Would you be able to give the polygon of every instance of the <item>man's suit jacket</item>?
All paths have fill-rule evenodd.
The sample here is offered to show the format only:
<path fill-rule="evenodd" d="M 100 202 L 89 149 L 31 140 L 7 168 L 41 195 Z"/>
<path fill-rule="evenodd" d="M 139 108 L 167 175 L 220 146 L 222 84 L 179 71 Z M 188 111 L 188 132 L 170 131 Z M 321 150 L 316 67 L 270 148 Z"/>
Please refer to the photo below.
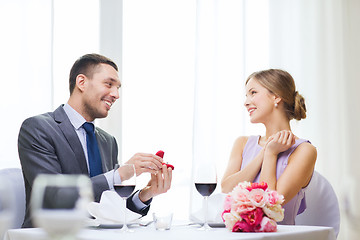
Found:
<path fill-rule="evenodd" d="M 23 123 L 20 130 L 18 140 L 18 150 L 24 178 L 26 193 L 26 212 L 23 227 L 31 227 L 32 225 L 30 217 L 29 206 L 31 191 L 34 180 L 38 174 L 42 173 L 53 174 L 84 174 L 89 176 L 86 160 L 83 149 L 77 134 L 74 128 L 61 105 L 54 111 L 28 118 Z M 95 133 L 99 147 L 102 163 L 104 173 L 114 168 L 117 162 L 118 148 L 115 138 L 96 126 Z M 103 191 L 110 190 L 105 176 L 102 174 L 91 178 L 95 199 L 95 201 L 99 201 Z M 132 210 L 144 215 L 149 211 L 149 206 L 141 211 L 137 211 L 132 201 L 132 195 L 127 202 L 127 207 Z"/>

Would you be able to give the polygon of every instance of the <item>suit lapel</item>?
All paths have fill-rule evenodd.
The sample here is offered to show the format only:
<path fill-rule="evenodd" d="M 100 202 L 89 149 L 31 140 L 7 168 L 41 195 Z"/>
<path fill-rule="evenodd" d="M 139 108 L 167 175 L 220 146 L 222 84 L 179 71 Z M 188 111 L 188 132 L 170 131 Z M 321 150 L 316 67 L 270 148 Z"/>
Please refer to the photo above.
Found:
<path fill-rule="evenodd" d="M 60 129 L 63 133 L 70 146 L 74 153 L 77 161 L 83 174 L 89 174 L 83 149 L 80 141 L 74 129 L 74 128 L 66 114 L 61 104 L 61 106 L 54 111 L 54 120 L 60 124 L 58 125 Z"/>

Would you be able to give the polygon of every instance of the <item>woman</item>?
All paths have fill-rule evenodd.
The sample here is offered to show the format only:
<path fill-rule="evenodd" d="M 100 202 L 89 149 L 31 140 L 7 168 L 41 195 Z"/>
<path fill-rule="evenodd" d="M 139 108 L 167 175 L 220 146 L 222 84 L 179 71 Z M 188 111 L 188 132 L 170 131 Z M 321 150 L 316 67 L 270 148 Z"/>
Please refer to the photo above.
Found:
<path fill-rule="evenodd" d="M 269 188 L 276 191 L 284 196 L 285 200 L 283 204 L 285 211 L 285 215 L 284 220 L 279 224 L 294 224 L 296 215 L 304 210 L 304 189 L 308 184 L 312 176 L 317 156 L 316 148 L 309 141 L 299 138 L 292 133 L 290 126 L 290 120 L 294 119 L 299 120 L 306 118 L 306 110 L 304 98 L 295 90 L 295 84 L 291 75 L 283 70 L 275 69 L 269 69 L 251 74 L 246 81 L 246 100 L 244 105 L 249 113 L 251 123 L 263 123 L 267 131 L 264 136 L 239 137 L 235 142 L 232 150 L 228 165 L 223 177 L 221 185 L 224 193 L 230 192 L 238 183 L 243 181 L 256 182 L 266 182 Z"/>

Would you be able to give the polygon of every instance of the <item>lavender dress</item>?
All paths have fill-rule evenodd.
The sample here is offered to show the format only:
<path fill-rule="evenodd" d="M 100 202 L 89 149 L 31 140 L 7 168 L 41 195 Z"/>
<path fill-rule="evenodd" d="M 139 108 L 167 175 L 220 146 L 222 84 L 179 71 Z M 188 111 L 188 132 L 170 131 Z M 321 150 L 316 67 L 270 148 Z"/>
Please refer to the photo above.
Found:
<path fill-rule="evenodd" d="M 305 197 L 304 199 L 305 193 L 305 188 L 302 188 L 293 199 L 283 206 L 285 210 L 284 215 L 285 215 L 283 221 L 278 223 L 285 225 L 295 225 L 295 219 L 296 215 L 302 213 L 306 208 Z M 243 158 L 241 168 L 242 169 L 251 161 L 255 158 L 257 154 L 261 151 L 262 147 L 258 144 L 260 136 L 250 136 L 244 148 L 242 156 Z M 291 154 L 301 143 L 306 142 L 311 143 L 307 140 L 301 139 L 297 139 L 295 143 L 291 148 L 286 151 L 281 153 L 278 155 L 276 175 L 277 179 L 281 176 L 285 169 L 288 163 L 288 159 Z M 260 172 L 255 178 L 253 182 L 259 182 Z"/>

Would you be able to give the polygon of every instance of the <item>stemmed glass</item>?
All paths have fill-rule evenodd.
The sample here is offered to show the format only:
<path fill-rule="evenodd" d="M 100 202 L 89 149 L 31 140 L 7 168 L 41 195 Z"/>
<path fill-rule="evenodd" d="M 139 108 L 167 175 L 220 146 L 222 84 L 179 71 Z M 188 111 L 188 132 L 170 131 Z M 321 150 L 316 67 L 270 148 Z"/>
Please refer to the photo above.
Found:
<path fill-rule="evenodd" d="M 93 194 L 91 181 L 86 175 L 72 175 L 50 174 L 40 174 L 35 180 L 33 186 L 31 198 L 31 207 L 34 224 L 35 226 L 43 228 L 52 239 L 74 239 L 79 230 L 84 227 L 88 218 L 87 207 L 88 204 L 93 201 Z"/>
<path fill-rule="evenodd" d="M 11 182 L 10 182 L 5 178 L 0 177 L 0 182 L 0 239 L 3 239 L 3 236 L 6 231 L 12 226 L 14 220 L 15 214 L 15 199 L 13 190 L 11 187 Z"/>
<path fill-rule="evenodd" d="M 119 230 L 122 232 L 134 232 L 127 227 L 126 218 L 126 203 L 127 199 L 133 192 L 135 188 L 136 184 L 136 177 L 135 166 L 132 164 L 124 164 L 119 168 L 121 168 L 122 176 L 123 179 L 119 180 L 119 170 L 118 172 L 119 167 L 118 164 L 115 168 L 113 176 L 113 183 L 114 189 L 117 193 L 123 200 L 124 216 L 124 220 L 122 228 Z M 121 182 L 118 181 L 120 180 Z"/>
<path fill-rule="evenodd" d="M 207 163 L 199 165 L 198 165 L 195 170 L 194 182 L 197 190 L 204 198 L 204 222 L 203 226 L 198 230 L 210 230 L 211 228 L 208 224 L 208 198 L 214 191 L 217 185 L 217 178 L 216 167 L 214 163 Z"/>

